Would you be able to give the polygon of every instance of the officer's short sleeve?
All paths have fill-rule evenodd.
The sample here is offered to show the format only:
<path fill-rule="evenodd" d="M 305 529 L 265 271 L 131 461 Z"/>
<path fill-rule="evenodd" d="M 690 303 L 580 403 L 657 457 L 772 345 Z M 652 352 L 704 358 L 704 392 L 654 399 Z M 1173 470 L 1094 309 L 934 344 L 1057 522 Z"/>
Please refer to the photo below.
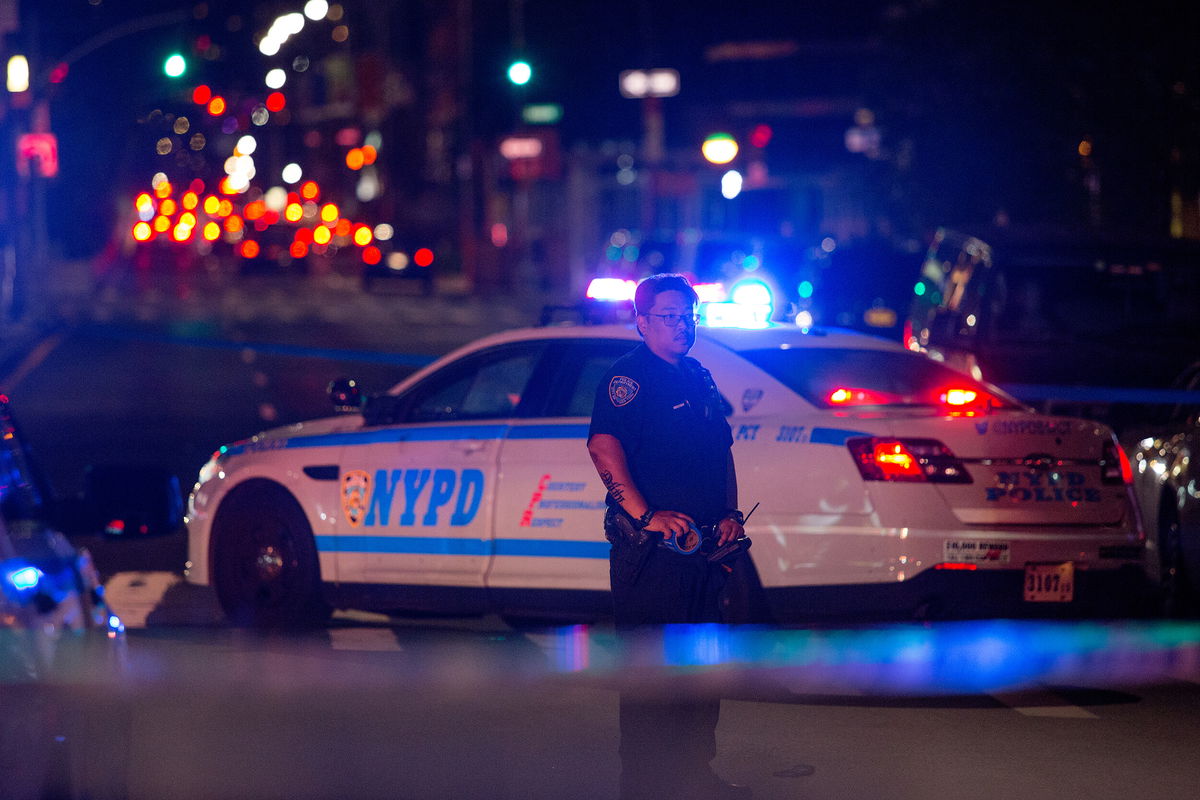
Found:
<path fill-rule="evenodd" d="M 596 434 L 605 434 L 614 435 L 626 445 L 635 434 L 640 407 L 638 400 L 640 385 L 633 377 L 615 372 L 609 372 L 597 387 L 594 399 L 591 423 L 589 430 L 589 438 Z"/>

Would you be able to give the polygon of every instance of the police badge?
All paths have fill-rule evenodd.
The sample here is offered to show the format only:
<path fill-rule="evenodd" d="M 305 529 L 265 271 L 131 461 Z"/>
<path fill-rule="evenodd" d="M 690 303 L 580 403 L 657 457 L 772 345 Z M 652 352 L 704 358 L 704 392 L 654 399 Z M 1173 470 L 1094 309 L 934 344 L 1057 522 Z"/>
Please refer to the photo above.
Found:
<path fill-rule="evenodd" d="M 369 506 L 372 490 L 372 479 L 369 473 L 363 470 L 350 470 L 344 476 L 342 482 L 342 509 L 346 519 L 352 527 L 358 527 L 361 523 Z"/>
<path fill-rule="evenodd" d="M 608 389 L 610 400 L 615 407 L 622 407 L 632 401 L 635 397 L 640 387 L 638 383 L 629 377 L 623 376 L 616 376 L 611 379 Z"/>

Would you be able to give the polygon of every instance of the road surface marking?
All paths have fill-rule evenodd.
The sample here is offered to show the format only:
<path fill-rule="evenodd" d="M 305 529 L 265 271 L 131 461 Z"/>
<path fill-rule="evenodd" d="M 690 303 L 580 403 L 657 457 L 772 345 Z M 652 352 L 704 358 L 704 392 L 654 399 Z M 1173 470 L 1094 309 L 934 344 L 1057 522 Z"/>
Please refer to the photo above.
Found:
<path fill-rule="evenodd" d="M 399 651 L 403 649 L 397 639 L 393 629 L 382 627 L 346 627 L 328 629 L 332 649 L 347 651 L 389 652 Z"/>
<path fill-rule="evenodd" d="M 12 373 L 0 379 L 0 386 L 4 386 L 10 391 L 30 373 L 39 366 L 62 341 L 65 336 L 57 333 L 44 338 L 33 347 L 30 352 L 18 365 Z"/>
<path fill-rule="evenodd" d="M 1023 715 L 1037 717 L 1087 719 L 1098 719 L 1097 715 L 1081 707 L 1071 704 L 1052 691 L 1041 689 L 1031 689 L 1005 693 L 991 693 L 993 698 Z"/>

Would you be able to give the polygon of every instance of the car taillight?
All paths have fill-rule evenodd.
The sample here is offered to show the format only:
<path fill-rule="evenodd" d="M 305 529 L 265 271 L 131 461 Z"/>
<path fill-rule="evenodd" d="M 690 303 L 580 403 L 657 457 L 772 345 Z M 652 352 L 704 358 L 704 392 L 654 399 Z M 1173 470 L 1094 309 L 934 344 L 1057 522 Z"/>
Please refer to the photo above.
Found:
<path fill-rule="evenodd" d="M 1120 447 L 1114 438 L 1110 438 L 1104 443 L 1100 465 L 1101 469 L 1102 483 L 1112 485 L 1132 485 L 1133 477 L 1131 465 L 1126 454 Z"/>
<path fill-rule="evenodd" d="M 942 443 L 931 439 L 889 439 L 877 437 L 850 438 L 846 443 L 864 480 L 903 482 L 972 483 L 972 478 L 960 460 Z"/>

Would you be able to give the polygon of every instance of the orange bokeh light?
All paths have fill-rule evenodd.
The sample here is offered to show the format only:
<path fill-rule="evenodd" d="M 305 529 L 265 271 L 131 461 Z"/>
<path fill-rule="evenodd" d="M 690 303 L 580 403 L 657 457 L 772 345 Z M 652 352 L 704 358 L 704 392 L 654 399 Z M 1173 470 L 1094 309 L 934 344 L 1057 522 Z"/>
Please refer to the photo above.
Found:
<path fill-rule="evenodd" d="M 304 258 L 308 252 L 308 246 L 306 243 L 299 241 L 294 241 L 291 245 L 289 249 L 290 254 L 295 258 Z"/>
<path fill-rule="evenodd" d="M 302 197 L 308 200 L 315 200 L 319 193 L 319 185 L 314 181 L 309 180 L 303 183 L 300 189 L 300 193 Z"/>
<path fill-rule="evenodd" d="M 211 222 L 206 223 L 202 231 L 203 238 L 209 241 L 215 241 L 220 235 L 221 231 L 221 227 L 218 223 L 210 221 Z"/>
<path fill-rule="evenodd" d="M 235 233 L 243 229 L 243 221 L 240 216 L 232 215 L 226 218 L 224 226 L 227 232 Z"/>
<path fill-rule="evenodd" d="M 165 216 L 171 216 L 176 212 L 177 208 L 176 202 L 173 199 L 167 198 L 162 200 L 160 207 L 160 213 Z"/>
<path fill-rule="evenodd" d="M 210 115 L 215 116 L 219 116 L 225 112 L 226 108 L 226 103 L 225 99 L 219 96 L 214 96 L 209 101 L 207 105 L 207 110 Z"/>
<path fill-rule="evenodd" d="M 246 219 L 251 221 L 256 220 L 262 217 L 266 211 L 266 207 L 264 201 L 255 201 L 247 204 L 244 208 L 243 214 Z"/>
<path fill-rule="evenodd" d="M 322 226 L 313 231 L 313 242 L 320 245 L 328 244 L 332 238 L 332 232 L 326 227 Z"/>
<path fill-rule="evenodd" d="M 334 234 L 338 236 L 345 237 L 350 235 L 352 228 L 352 224 L 348 219 L 340 218 L 333 227 Z"/>
<path fill-rule="evenodd" d="M 321 207 L 320 212 L 320 219 L 327 224 L 333 224 L 339 219 L 339 210 L 337 206 L 331 202 Z"/>
<path fill-rule="evenodd" d="M 148 241 L 154 235 L 154 231 L 150 224 L 146 222 L 138 222 L 133 226 L 132 235 L 135 240 L 141 242 Z"/>
<path fill-rule="evenodd" d="M 353 239 L 356 244 L 364 247 L 372 243 L 373 237 L 370 227 L 364 224 L 361 224 L 353 229 Z"/>
<path fill-rule="evenodd" d="M 154 188 L 155 195 L 159 198 L 165 198 L 170 196 L 173 190 L 173 189 L 169 181 L 163 181 Z"/>
<path fill-rule="evenodd" d="M 249 259 L 257 257 L 260 251 L 260 248 L 257 242 L 253 240 L 246 240 L 240 245 L 239 250 L 242 256 Z"/>
<path fill-rule="evenodd" d="M 142 211 L 145 207 L 153 208 L 153 200 L 149 193 L 143 192 L 136 196 L 134 203 L 135 210 Z"/>
<path fill-rule="evenodd" d="M 158 233 L 164 233 L 170 228 L 171 224 L 169 218 L 162 216 L 157 216 L 153 222 L 153 228 Z"/>
<path fill-rule="evenodd" d="M 184 209 L 189 210 L 195 209 L 199 202 L 198 196 L 195 192 L 189 191 L 183 195 L 181 202 Z"/>
<path fill-rule="evenodd" d="M 362 149 L 358 148 L 352 148 L 346 153 L 345 162 L 348 168 L 352 170 L 360 170 L 364 164 L 364 157 Z"/>
<path fill-rule="evenodd" d="M 216 215 L 220 209 L 221 201 L 216 196 L 210 195 L 204 199 L 202 206 L 204 212 L 210 215 Z"/>
<path fill-rule="evenodd" d="M 369 165 L 374 164 L 377 158 L 377 152 L 376 148 L 370 145 L 364 145 L 361 149 L 364 164 Z"/>
<path fill-rule="evenodd" d="M 284 218 L 290 222 L 298 222 L 303 216 L 303 210 L 301 205 L 297 203 L 290 203 L 285 207 Z"/>
<path fill-rule="evenodd" d="M 370 246 L 363 249 L 362 258 L 365 263 L 369 265 L 374 265 L 379 263 L 382 257 L 382 254 L 378 247 Z"/>

